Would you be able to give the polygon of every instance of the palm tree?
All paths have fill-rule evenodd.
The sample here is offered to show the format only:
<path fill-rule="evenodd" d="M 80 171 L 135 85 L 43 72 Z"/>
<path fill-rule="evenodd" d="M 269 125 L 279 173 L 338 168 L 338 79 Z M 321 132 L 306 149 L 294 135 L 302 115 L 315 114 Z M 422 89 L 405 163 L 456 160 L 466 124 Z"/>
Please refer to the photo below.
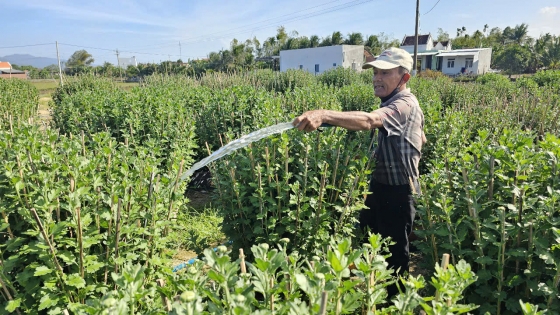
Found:
<path fill-rule="evenodd" d="M 310 42 L 310 46 L 311 48 L 318 47 L 320 43 L 320 39 L 319 36 L 315 35 L 312 35 L 309 40 Z"/>
<path fill-rule="evenodd" d="M 364 42 L 362 34 L 358 32 L 354 32 L 349 34 L 345 42 L 345 44 L 352 45 L 363 45 Z"/>
<path fill-rule="evenodd" d="M 343 35 L 338 31 L 334 31 L 331 37 L 331 44 L 334 45 L 341 45 L 344 41 Z"/>
<path fill-rule="evenodd" d="M 91 65 L 94 61 L 94 60 L 91 54 L 90 54 L 85 50 L 79 50 L 75 52 L 74 52 L 71 57 L 67 60 L 66 66 L 70 68 L 73 68 L 81 66 L 87 66 Z"/>
<path fill-rule="evenodd" d="M 528 31 L 528 25 L 524 23 L 518 25 L 517 24 L 513 30 L 511 39 L 520 45 L 524 44 L 527 37 Z"/>
<path fill-rule="evenodd" d="M 374 35 L 370 35 L 364 45 L 367 50 L 374 55 L 377 55 L 381 53 L 381 47 L 380 42 L 378 36 Z"/>

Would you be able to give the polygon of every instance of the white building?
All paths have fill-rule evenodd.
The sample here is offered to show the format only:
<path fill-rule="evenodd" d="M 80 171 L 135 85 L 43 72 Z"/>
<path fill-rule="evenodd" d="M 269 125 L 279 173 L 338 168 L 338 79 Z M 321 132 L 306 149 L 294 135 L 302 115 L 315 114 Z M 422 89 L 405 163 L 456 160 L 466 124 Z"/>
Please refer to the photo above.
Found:
<path fill-rule="evenodd" d="M 476 49 L 463 49 L 440 52 L 436 57 L 441 60 L 441 70 L 444 74 L 453 75 L 464 73 L 465 74 L 477 74 L 475 75 L 483 74 L 489 71 L 491 62 L 492 48 L 478 48 Z"/>
<path fill-rule="evenodd" d="M 338 67 L 351 68 L 359 72 L 363 64 L 364 56 L 364 45 L 337 45 L 335 46 L 330 46 L 290 50 L 284 50 L 280 51 L 280 71 L 284 72 L 290 69 L 301 69 L 315 74 L 319 74 L 327 70 Z"/>
<path fill-rule="evenodd" d="M 417 69 L 422 71 L 427 69 L 441 71 L 445 74 L 449 75 L 466 74 L 484 74 L 490 69 L 491 57 L 492 52 L 490 48 L 466 49 L 452 50 L 451 40 L 438 42 L 433 40 L 430 34 L 418 36 L 417 65 Z M 402 41 L 400 47 L 413 55 L 415 36 L 405 36 Z"/>
<path fill-rule="evenodd" d="M 129 58 L 118 58 L 118 67 L 125 69 L 126 69 L 131 65 L 136 67 L 138 65 L 136 59 L 134 55 L 133 57 Z"/>

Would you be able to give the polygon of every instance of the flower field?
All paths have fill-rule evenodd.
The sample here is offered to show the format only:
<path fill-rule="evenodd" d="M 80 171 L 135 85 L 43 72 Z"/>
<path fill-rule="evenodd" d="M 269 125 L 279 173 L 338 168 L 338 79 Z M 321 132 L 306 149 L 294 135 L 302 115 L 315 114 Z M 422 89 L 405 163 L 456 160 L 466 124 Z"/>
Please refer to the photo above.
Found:
<path fill-rule="evenodd" d="M 418 198 L 415 231 L 422 267 L 430 273 L 429 280 L 417 275 L 403 279 L 404 291 L 392 302 L 386 301 L 385 287 L 393 281 L 385 263 L 387 241 L 370 234 L 367 244 L 361 244 L 355 228 L 357 213 L 361 210 L 374 163 L 369 159 L 374 143 L 369 132 L 352 132 L 333 127 L 314 133 L 291 131 L 266 138 L 211 164 L 213 206 L 223 218 L 221 229 L 229 242 L 218 247 L 215 239 L 199 240 L 195 249 L 202 259 L 175 273 L 171 259 L 176 249 L 193 235 L 182 235 L 186 225 L 202 226 L 179 218 L 189 211 L 188 182 L 177 179 L 194 163 L 226 143 L 255 130 L 290 120 L 304 111 L 316 108 L 371 111 L 379 105 L 370 83 L 372 73 L 338 69 L 316 76 L 300 71 L 276 72 L 265 70 L 235 74 L 210 74 L 199 78 L 153 75 L 141 85 L 125 92 L 109 80 L 85 76 L 56 89 L 51 98 L 52 122 L 46 130 L 33 122 L 38 102 L 38 91 L 25 81 L 0 79 L 0 143 L 2 159 L 0 187 L 0 314 L 342 314 L 416 314 L 421 308 L 428 314 L 535 314 L 560 312 L 560 81 L 558 72 L 546 71 L 512 82 L 496 73 L 478 77 L 476 82 L 462 83 L 444 77 L 414 78 L 409 85 L 424 111 L 427 141 L 421 162 L 422 195 Z M 442 255 L 449 254 L 449 265 L 441 263 Z"/>

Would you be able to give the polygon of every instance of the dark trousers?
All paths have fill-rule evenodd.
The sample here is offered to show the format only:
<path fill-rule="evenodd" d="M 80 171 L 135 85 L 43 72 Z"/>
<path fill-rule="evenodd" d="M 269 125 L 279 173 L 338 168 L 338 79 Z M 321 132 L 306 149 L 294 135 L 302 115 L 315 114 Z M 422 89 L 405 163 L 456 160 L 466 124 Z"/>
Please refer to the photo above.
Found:
<path fill-rule="evenodd" d="M 387 260 L 389 267 L 395 270 L 399 269 L 396 275 L 402 275 L 409 272 L 409 241 L 408 237 L 411 232 L 416 211 L 414 207 L 414 200 L 411 194 L 409 185 L 394 186 L 381 184 L 372 180 L 370 183 L 370 190 L 371 194 L 367 195 L 365 205 L 370 209 L 365 209 L 360 212 L 359 222 L 361 231 L 368 229 L 373 233 L 377 233 L 384 237 L 391 237 L 396 244 L 389 247 L 391 255 Z M 387 287 L 389 298 L 399 293 L 396 285 Z"/>

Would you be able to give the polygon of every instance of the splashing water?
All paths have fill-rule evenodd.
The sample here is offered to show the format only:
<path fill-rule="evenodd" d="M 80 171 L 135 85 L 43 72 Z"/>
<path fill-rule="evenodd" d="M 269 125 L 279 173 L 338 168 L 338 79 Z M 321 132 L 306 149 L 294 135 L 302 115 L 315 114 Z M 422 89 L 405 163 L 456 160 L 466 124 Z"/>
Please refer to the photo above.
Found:
<path fill-rule="evenodd" d="M 243 136 L 227 144 L 211 154 L 211 155 L 194 164 L 191 168 L 182 174 L 179 180 L 182 181 L 192 176 L 195 171 L 218 159 L 230 154 L 236 150 L 268 136 L 288 130 L 294 127 L 291 122 L 277 124 L 264 128 Z"/>

